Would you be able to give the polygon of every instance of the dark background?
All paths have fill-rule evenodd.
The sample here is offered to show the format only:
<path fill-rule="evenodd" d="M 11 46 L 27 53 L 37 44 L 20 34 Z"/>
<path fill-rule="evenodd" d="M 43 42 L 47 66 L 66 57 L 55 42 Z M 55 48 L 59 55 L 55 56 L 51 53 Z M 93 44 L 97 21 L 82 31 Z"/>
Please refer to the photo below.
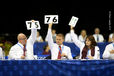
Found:
<path fill-rule="evenodd" d="M 40 22 L 41 30 L 39 30 L 44 40 L 47 33 L 47 31 L 48 25 L 44 24 L 44 15 L 58 15 L 59 17 L 59 24 L 55 24 L 53 27 L 55 30 L 56 28 L 57 33 L 63 33 L 64 35 L 68 32 L 70 28 L 69 28 L 68 24 L 72 16 L 75 16 L 79 18 L 79 20 L 75 28 L 75 32 L 79 35 L 81 30 L 84 29 L 88 30 L 87 31 L 87 34 L 94 34 L 94 28 L 98 27 L 99 29 L 100 27 L 101 32 L 106 40 L 107 41 L 109 34 L 113 32 L 114 26 L 113 28 L 112 17 L 111 20 L 111 30 L 109 30 L 109 23 L 108 25 L 109 19 L 109 12 L 110 10 L 113 14 L 112 7 L 93 7 L 92 8 L 93 4 L 90 4 L 89 7 L 84 7 L 87 5 L 85 4 L 84 3 L 83 7 L 81 7 L 80 3 L 74 4 L 76 3 L 70 2 L 73 4 L 62 4 L 64 7 L 59 6 L 59 3 L 53 4 L 50 6 L 41 7 L 44 5 L 37 6 L 36 4 L 32 3 L 30 4 L 32 5 L 25 5 L 25 7 L 21 8 L 22 7 L 13 8 L 8 6 L 2 10 L 6 12 L 3 12 L 3 16 L 1 13 L 0 18 L 0 27 L 1 25 L 0 32 L 0 36 L 5 36 L 6 40 L 8 40 L 14 43 L 18 42 L 16 37 L 18 33 L 22 32 L 26 34 L 28 36 L 30 35 L 30 31 L 27 30 L 26 27 L 25 21 L 33 19 L 38 20 Z M 101 4 L 101 6 L 105 6 L 105 4 Z M 14 6 L 14 7 L 17 6 L 15 3 Z M 20 4 L 18 5 L 20 6 L 22 5 Z M 95 5 L 97 5 L 96 3 Z M 47 4 L 48 6 L 48 3 Z"/>

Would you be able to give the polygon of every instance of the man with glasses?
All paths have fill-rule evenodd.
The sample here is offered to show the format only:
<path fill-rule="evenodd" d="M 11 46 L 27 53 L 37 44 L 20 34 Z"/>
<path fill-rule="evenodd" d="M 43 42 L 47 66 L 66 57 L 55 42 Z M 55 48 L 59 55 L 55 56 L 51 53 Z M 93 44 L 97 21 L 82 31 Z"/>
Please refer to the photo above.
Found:
<path fill-rule="evenodd" d="M 34 43 L 37 37 L 37 29 L 33 28 L 31 30 L 31 34 L 29 38 L 27 39 L 26 35 L 22 33 L 18 34 L 17 38 L 18 42 L 18 43 L 11 47 L 9 54 L 9 59 L 15 59 L 13 60 L 24 59 L 31 59 L 29 60 L 34 59 L 33 46 Z M 33 19 L 32 21 L 34 21 Z"/>

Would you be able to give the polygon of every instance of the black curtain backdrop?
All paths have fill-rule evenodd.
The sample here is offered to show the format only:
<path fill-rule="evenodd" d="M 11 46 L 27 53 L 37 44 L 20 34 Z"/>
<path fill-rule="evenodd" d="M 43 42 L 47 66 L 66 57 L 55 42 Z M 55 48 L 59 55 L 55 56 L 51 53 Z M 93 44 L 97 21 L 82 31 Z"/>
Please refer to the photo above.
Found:
<path fill-rule="evenodd" d="M 16 42 L 16 37 L 18 33 L 22 32 L 26 34 L 28 36 L 30 35 L 30 31 L 27 30 L 26 27 L 25 21 L 30 20 L 32 19 L 37 20 L 40 22 L 41 30 L 39 30 L 41 35 L 42 35 L 42 36 L 44 40 L 47 33 L 48 25 L 44 24 L 44 15 L 58 15 L 59 17 L 59 24 L 55 24 L 54 23 L 53 28 L 56 29 L 57 33 L 63 33 L 64 35 L 68 32 L 70 31 L 69 22 L 72 16 L 75 16 L 79 18 L 79 20 L 77 24 L 76 23 L 75 32 L 76 33 L 79 35 L 81 30 L 83 29 L 87 30 L 87 34 L 94 34 L 94 28 L 98 27 L 99 29 L 100 27 L 101 33 L 107 41 L 109 34 L 113 32 L 114 28 L 111 22 L 111 30 L 109 30 L 109 23 L 108 25 L 109 19 L 109 11 L 113 12 L 111 8 L 79 8 L 72 6 L 73 7 L 65 8 L 36 8 L 38 7 L 30 8 L 30 7 L 24 10 L 25 11 L 20 11 L 19 13 L 15 11 L 13 13 L 9 13 L 5 15 L 1 15 L 0 18 L 1 22 L 0 20 L 0 26 L 1 26 L 0 30 L 2 30 L 0 34 L 2 35 L 9 34 L 9 37 L 11 38 L 6 38 L 14 42 Z M 13 14 L 16 12 L 18 14 Z"/>

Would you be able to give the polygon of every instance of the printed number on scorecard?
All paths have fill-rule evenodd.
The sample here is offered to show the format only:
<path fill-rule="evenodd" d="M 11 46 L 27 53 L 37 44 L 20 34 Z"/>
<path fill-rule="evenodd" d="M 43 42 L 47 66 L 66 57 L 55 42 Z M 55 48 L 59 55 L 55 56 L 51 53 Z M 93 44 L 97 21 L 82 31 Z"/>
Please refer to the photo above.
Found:
<path fill-rule="evenodd" d="M 47 24 L 51 23 L 56 24 L 58 24 L 58 15 L 45 15 L 45 21 L 44 19 L 45 22 L 43 23 Z"/>
<path fill-rule="evenodd" d="M 40 26 L 39 21 L 35 21 L 31 20 L 33 21 L 26 21 L 26 25 L 28 30 L 32 29 L 33 28 L 37 29 L 41 29 Z"/>

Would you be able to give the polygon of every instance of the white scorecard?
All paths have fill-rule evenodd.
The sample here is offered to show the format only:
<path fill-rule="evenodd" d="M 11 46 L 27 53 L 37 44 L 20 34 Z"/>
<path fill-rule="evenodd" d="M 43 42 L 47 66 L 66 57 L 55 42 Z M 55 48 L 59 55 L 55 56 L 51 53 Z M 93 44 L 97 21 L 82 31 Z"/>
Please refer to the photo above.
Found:
<path fill-rule="evenodd" d="M 78 18 L 74 16 L 73 15 L 69 23 L 70 26 L 75 27 L 76 24 L 79 18 Z"/>
<path fill-rule="evenodd" d="M 46 24 L 53 23 L 54 24 L 58 24 L 58 15 L 45 15 L 44 22 Z"/>
<path fill-rule="evenodd" d="M 36 21 L 32 20 L 30 21 L 26 21 L 26 25 L 28 30 L 32 29 L 33 28 L 37 29 L 41 29 L 39 22 L 40 21 Z"/>

